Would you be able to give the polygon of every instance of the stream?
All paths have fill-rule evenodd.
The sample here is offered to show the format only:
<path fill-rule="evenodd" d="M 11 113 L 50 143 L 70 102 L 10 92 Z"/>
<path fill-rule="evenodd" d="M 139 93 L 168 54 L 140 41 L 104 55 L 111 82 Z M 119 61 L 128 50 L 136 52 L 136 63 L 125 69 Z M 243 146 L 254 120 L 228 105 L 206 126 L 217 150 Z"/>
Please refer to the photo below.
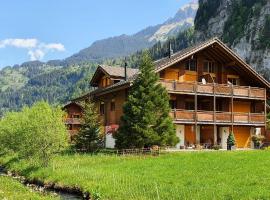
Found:
<path fill-rule="evenodd" d="M 60 197 L 61 200 L 81 200 L 84 198 L 81 195 L 77 194 L 69 194 L 71 193 L 56 190 L 50 189 L 44 188 L 46 187 L 41 187 L 37 185 L 33 184 L 27 184 L 20 181 L 19 177 L 12 176 L 7 173 L 4 169 L 4 168 L 0 166 L 0 176 L 5 176 L 9 177 L 14 180 L 17 181 L 18 181 L 23 185 L 38 193 L 45 194 L 52 194 Z"/>

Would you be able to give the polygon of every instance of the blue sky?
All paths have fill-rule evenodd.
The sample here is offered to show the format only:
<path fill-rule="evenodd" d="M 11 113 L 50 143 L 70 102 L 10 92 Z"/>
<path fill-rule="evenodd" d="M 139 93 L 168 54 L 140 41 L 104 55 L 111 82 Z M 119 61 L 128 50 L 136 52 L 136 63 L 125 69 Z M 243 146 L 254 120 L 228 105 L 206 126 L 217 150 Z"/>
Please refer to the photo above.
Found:
<path fill-rule="evenodd" d="M 20 0 L 9 0 L 0 2 L 0 68 L 9 65 L 19 64 L 26 61 L 38 59 L 45 61 L 52 59 L 61 59 L 71 55 L 86 47 L 90 46 L 92 42 L 101 39 L 122 34 L 132 34 L 150 25 L 155 25 L 163 22 L 168 18 L 173 16 L 181 6 L 189 2 L 191 0 L 28 0 L 24 1 Z"/>

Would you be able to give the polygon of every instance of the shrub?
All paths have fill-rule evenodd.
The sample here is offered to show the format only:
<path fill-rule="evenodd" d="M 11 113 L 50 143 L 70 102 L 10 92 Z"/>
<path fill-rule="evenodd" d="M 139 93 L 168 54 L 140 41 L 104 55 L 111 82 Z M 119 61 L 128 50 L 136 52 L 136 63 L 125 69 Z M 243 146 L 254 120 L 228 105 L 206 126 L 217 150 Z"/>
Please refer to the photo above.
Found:
<path fill-rule="evenodd" d="M 67 133 L 66 128 L 63 122 L 63 111 L 59 108 L 52 108 L 48 103 L 40 102 L 35 104 L 32 108 L 26 107 L 20 112 L 13 112 L 7 113 L 4 117 L 0 122 L 0 149 L 3 149 L 14 152 L 20 157 L 18 158 L 30 159 L 41 165 L 46 166 L 53 154 L 62 150 L 67 146 Z"/>
<path fill-rule="evenodd" d="M 235 144 L 235 140 L 233 132 L 230 132 L 230 133 L 227 139 L 227 149 L 230 150 L 231 150 L 232 146 L 236 145 Z"/>
<path fill-rule="evenodd" d="M 215 150 L 217 150 L 221 149 L 221 146 L 219 145 L 213 145 L 213 147 L 211 147 Z"/>

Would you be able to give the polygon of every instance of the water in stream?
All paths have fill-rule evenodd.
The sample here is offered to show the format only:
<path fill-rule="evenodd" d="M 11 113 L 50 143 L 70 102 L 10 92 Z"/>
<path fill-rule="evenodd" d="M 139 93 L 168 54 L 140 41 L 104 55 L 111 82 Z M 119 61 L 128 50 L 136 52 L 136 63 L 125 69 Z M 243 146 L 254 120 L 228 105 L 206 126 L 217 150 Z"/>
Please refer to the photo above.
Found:
<path fill-rule="evenodd" d="M 61 200 L 82 200 L 83 198 L 81 196 L 73 194 L 71 194 L 64 192 L 49 190 L 48 190 L 44 188 L 44 192 L 43 191 L 42 193 L 47 193 L 48 194 L 52 193 L 57 195 L 59 196 Z M 3 168 L 0 167 L 0 176 L 7 176 L 7 175 L 3 169 Z M 40 193 L 42 192 L 39 191 L 35 190 L 35 188 L 34 187 L 26 186 L 32 189 L 34 190 L 32 191 L 35 191 Z M 10 178 L 12 178 L 11 176 Z M 16 181 L 18 181 L 17 179 Z M 37 188 L 39 187 L 35 187 Z"/>

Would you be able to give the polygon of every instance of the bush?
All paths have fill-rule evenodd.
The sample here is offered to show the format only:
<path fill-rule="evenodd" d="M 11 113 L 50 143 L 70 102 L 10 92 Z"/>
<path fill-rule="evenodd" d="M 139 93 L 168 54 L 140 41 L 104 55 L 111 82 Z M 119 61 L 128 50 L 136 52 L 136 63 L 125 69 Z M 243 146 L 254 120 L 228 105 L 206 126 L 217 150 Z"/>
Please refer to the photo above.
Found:
<path fill-rule="evenodd" d="M 221 146 L 219 145 L 213 145 L 212 149 L 213 148 L 215 150 L 220 150 L 221 148 Z"/>
<path fill-rule="evenodd" d="M 270 151 L 270 146 L 266 147 L 262 149 L 265 150 Z"/>
<path fill-rule="evenodd" d="M 40 102 L 35 104 L 32 108 L 26 107 L 20 112 L 13 112 L 7 113 L 4 117 L 0 122 L 0 149 L 10 151 L 15 153 L 21 158 L 25 159 L 29 159 L 41 165 L 46 166 L 53 154 L 62 150 L 67 146 L 67 133 L 66 128 L 63 122 L 63 114 L 61 108 L 52 108 L 48 103 Z"/>

